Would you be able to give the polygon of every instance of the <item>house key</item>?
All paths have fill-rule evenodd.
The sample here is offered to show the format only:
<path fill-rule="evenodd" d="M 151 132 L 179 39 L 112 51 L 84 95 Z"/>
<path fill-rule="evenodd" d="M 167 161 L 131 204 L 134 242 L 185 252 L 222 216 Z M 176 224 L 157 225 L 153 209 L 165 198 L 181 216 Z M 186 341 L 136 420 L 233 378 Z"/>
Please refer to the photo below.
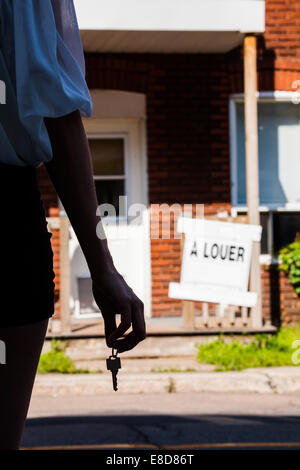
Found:
<path fill-rule="evenodd" d="M 106 361 L 107 366 L 107 370 L 111 371 L 112 374 L 113 386 L 114 391 L 117 391 L 117 375 L 118 371 L 121 367 L 121 361 L 119 357 L 117 357 L 117 351 L 114 355 L 114 348 L 112 348 L 112 353 Z"/>

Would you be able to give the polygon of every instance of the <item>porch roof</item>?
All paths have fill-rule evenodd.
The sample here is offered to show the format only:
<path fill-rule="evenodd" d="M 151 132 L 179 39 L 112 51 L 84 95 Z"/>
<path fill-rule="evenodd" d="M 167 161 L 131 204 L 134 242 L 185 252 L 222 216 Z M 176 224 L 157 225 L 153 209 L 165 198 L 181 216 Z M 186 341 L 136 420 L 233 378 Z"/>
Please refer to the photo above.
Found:
<path fill-rule="evenodd" d="M 241 43 L 245 33 L 263 33 L 265 26 L 265 0 L 259 0 L 108 0 L 74 0 L 79 26 L 81 30 L 83 46 L 86 52 L 177 53 L 218 53 L 227 52 Z"/>

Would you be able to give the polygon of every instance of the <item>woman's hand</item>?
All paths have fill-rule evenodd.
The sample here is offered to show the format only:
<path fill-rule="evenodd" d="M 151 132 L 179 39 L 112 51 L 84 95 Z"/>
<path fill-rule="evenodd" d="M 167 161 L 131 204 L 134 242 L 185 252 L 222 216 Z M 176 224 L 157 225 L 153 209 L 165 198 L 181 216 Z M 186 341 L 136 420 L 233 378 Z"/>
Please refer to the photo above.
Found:
<path fill-rule="evenodd" d="M 107 271 L 98 278 L 93 277 L 93 294 L 96 302 L 101 311 L 104 321 L 106 342 L 108 347 L 113 347 L 120 353 L 132 349 L 141 341 L 145 339 L 146 333 L 143 302 L 135 295 L 133 291 L 127 284 L 122 276 L 114 269 Z M 132 330 L 124 339 L 119 339 L 131 326 Z M 117 328 L 116 321 L 116 314 L 121 314 L 121 321 Z"/>

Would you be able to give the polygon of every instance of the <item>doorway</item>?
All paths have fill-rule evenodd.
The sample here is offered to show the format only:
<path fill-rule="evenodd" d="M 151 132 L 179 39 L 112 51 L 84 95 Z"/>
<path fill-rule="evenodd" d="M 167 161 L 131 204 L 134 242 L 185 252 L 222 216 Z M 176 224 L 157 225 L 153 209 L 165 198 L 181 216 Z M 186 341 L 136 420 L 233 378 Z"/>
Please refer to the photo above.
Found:
<path fill-rule="evenodd" d="M 83 120 L 87 135 L 93 164 L 95 186 L 101 215 L 110 250 L 116 267 L 120 273 L 136 294 L 145 303 L 145 317 L 151 317 L 151 281 L 149 216 L 147 194 L 145 121 L 144 117 L 116 118 L 98 118 L 95 106 L 99 101 L 99 90 L 97 99 L 93 100 L 95 117 Z M 91 285 L 91 280 L 88 267 L 74 232 L 71 227 L 70 238 L 71 290 L 71 310 L 74 317 L 84 319 L 88 318 L 99 317 L 99 310 L 93 299 Z M 120 112 L 120 99 L 123 92 L 111 92 L 114 98 L 118 97 L 118 112 Z M 123 102 L 123 113 L 126 113 L 126 107 Z M 107 103 L 108 98 L 107 93 L 103 91 Z M 113 107 L 110 101 L 110 115 Z"/>

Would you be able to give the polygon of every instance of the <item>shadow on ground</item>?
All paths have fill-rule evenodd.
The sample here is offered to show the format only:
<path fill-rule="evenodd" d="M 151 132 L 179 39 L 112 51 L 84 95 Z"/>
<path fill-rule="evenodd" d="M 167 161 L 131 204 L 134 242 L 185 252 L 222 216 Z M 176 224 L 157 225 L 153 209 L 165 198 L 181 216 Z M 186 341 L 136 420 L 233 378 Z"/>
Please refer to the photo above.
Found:
<path fill-rule="evenodd" d="M 300 450 L 300 417 L 284 416 L 269 417 L 256 415 L 188 415 L 182 416 L 158 414 L 154 415 L 124 415 L 118 416 L 112 415 L 33 418 L 27 420 L 22 447 L 78 446 L 82 449 L 86 446 L 115 447 L 127 445 L 132 448 L 132 445 L 159 448 L 191 448 L 244 448 L 291 448 Z"/>

